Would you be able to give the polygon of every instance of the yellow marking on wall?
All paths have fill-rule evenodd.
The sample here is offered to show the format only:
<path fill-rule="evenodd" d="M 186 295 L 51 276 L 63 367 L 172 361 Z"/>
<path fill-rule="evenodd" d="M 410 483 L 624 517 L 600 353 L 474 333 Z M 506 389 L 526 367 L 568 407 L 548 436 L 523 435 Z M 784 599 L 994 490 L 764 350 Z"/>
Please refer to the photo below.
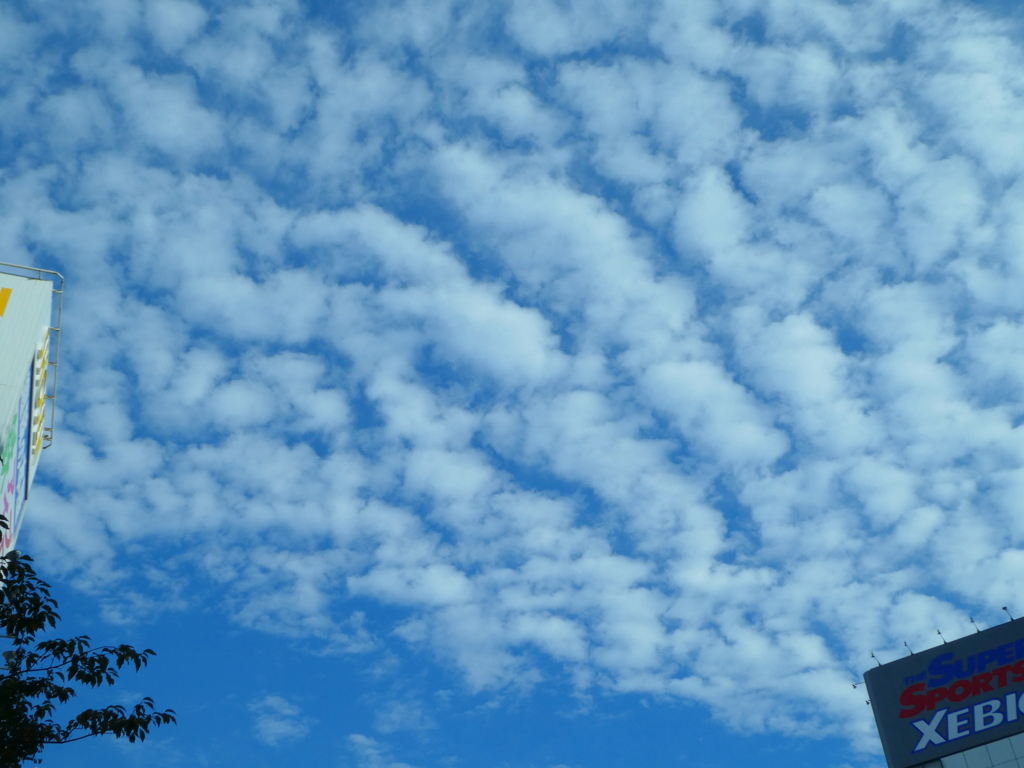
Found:
<path fill-rule="evenodd" d="M 7 287 L 0 289 L 0 318 L 4 315 L 12 292 L 12 288 Z"/>

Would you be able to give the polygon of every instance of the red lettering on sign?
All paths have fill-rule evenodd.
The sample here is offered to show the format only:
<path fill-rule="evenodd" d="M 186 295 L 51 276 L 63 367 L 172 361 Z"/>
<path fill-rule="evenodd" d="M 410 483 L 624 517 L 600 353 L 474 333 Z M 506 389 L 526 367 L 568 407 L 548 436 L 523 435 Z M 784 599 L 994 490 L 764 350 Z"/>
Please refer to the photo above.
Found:
<path fill-rule="evenodd" d="M 993 674 L 998 678 L 998 687 L 1005 687 L 1008 683 L 1008 677 L 1012 668 L 1010 664 L 993 670 Z"/>
<path fill-rule="evenodd" d="M 905 709 L 899 714 L 902 719 L 914 717 L 922 712 L 927 706 L 927 698 L 921 693 L 925 687 L 925 683 L 921 682 L 910 686 L 904 690 L 900 697 L 900 703 L 905 707 L 910 707 L 910 709 Z"/>
<path fill-rule="evenodd" d="M 938 703 L 946 699 L 948 692 L 946 687 L 939 687 L 929 691 L 926 695 L 927 705 L 927 710 L 933 710 Z"/>
<path fill-rule="evenodd" d="M 965 680 L 959 680 L 952 684 L 948 689 L 948 699 L 952 702 L 956 703 L 962 701 L 970 696 L 973 689 L 972 681 L 964 679 Z"/>
<path fill-rule="evenodd" d="M 1013 674 L 1012 682 L 1017 683 L 1024 682 L 1024 659 L 1023 659 L 1013 664 L 1011 669 Z"/>
<path fill-rule="evenodd" d="M 983 692 L 992 692 L 993 690 L 991 683 L 994 676 L 993 673 L 986 672 L 975 676 L 971 680 L 973 687 L 973 695 L 979 695 Z"/>

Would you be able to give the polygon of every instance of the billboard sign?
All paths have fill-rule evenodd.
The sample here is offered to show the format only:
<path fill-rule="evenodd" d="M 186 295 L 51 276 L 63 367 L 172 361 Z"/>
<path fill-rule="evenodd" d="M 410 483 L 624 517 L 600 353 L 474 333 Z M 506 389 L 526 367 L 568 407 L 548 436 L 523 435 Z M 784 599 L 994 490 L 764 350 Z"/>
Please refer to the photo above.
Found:
<path fill-rule="evenodd" d="M 1003 624 L 869 670 L 864 677 L 889 768 L 908 768 L 1024 731 L 1024 619 Z"/>
<path fill-rule="evenodd" d="M 55 296 L 63 295 L 53 282 L 42 278 L 42 271 L 29 268 L 14 268 L 39 274 L 35 277 L 7 273 L 3 270 L 14 265 L 0 265 L 0 512 L 7 520 L 8 528 L 0 533 L 0 556 L 15 546 L 24 516 L 24 508 L 34 476 L 40 452 L 52 434 L 52 422 L 55 379 L 50 378 L 50 369 L 57 364 L 50 354 L 50 336 L 59 332 L 59 302 L 57 326 L 53 325 Z"/>

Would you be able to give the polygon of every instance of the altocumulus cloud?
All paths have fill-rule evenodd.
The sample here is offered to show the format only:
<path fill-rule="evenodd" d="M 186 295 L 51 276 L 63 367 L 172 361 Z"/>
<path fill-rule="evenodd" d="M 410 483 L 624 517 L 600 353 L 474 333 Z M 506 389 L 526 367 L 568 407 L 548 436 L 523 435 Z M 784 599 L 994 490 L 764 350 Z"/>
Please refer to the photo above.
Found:
<path fill-rule="evenodd" d="M 309 731 L 309 719 L 303 717 L 299 707 L 280 696 L 270 694 L 249 705 L 250 711 L 254 714 L 256 737 L 271 747 L 286 741 L 302 738 Z"/>
<path fill-rule="evenodd" d="M 357 759 L 359 768 L 413 768 L 413 766 L 394 760 L 387 749 L 374 739 L 360 734 L 351 734 L 348 740 L 349 749 Z"/>
<path fill-rule="evenodd" d="M 862 696 L 849 688 L 869 657 L 968 630 L 967 619 L 1013 603 L 1024 569 L 1024 400 L 1023 146 L 1024 59 L 1019 30 L 962 3 L 697 0 L 682 2 L 400 3 L 359 12 L 341 32 L 289 0 L 202 5 L 188 0 L 86 0 L 72 5 L 43 2 L 0 7 L 0 244 L 5 260 L 57 267 L 69 276 L 61 428 L 31 514 L 31 547 L 92 589 L 168 593 L 176 579 L 212 578 L 236 621 L 353 651 L 400 642 L 431 651 L 473 690 L 524 689 L 560 673 L 581 692 L 641 692 L 699 702 L 734 727 L 799 734 L 845 732 L 863 749 L 874 739 Z M 292 704 L 268 696 L 254 711 L 267 741 L 301 734 Z M 400 611 L 397 627 L 345 610 L 347 596 Z M 350 745 L 366 766 L 394 764 L 373 739 L 354 735 Z M 139 566 L 138 552 L 160 552 L 165 571 Z"/>

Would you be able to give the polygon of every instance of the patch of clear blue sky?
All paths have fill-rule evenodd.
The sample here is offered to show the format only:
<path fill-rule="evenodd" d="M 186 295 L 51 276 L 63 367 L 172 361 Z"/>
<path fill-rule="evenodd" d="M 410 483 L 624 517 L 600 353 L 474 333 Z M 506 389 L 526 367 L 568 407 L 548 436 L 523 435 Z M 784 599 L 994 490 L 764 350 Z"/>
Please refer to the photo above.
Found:
<path fill-rule="evenodd" d="M 779 765 L 788 768 L 833 768 L 847 763 L 847 745 L 836 739 L 796 741 L 775 735 L 742 736 L 725 730 L 701 707 L 636 695 L 597 695 L 584 709 L 561 682 L 545 683 L 525 696 L 466 693 L 457 677 L 430 660 L 400 649 L 349 656 L 316 655 L 306 643 L 243 629 L 227 620 L 215 604 L 128 627 L 112 627 L 96 619 L 100 606 L 91 598 L 58 588 L 64 634 L 89 632 L 97 642 L 125 642 L 158 650 L 149 667 L 138 674 L 127 672 L 118 686 L 79 700 L 80 705 L 126 704 L 145 694 L 153 697 L 159 707 L 173 707 L 180 723 L 157 731 L 142 745 L 128 745 L 105 739 L 48 748 L 44 754 L 47 768 L 126 768 L 139 765 L 274 768 L 281 766 L 345 766 L 358 764 L 348 745 L 349 734 L 365 734 L 389 747 L 395 759 L 420 768 L 455 765 L 506 768 L 565 765 L 582 767 Z M 251 704 L 271 693 L 299 706 L 311 725 L 307 737 L 270 746 L 255 739 Z M 375 729 L 377 716 L 391 699 L 421 707 L 431 728 L 382 734 Z"/>

